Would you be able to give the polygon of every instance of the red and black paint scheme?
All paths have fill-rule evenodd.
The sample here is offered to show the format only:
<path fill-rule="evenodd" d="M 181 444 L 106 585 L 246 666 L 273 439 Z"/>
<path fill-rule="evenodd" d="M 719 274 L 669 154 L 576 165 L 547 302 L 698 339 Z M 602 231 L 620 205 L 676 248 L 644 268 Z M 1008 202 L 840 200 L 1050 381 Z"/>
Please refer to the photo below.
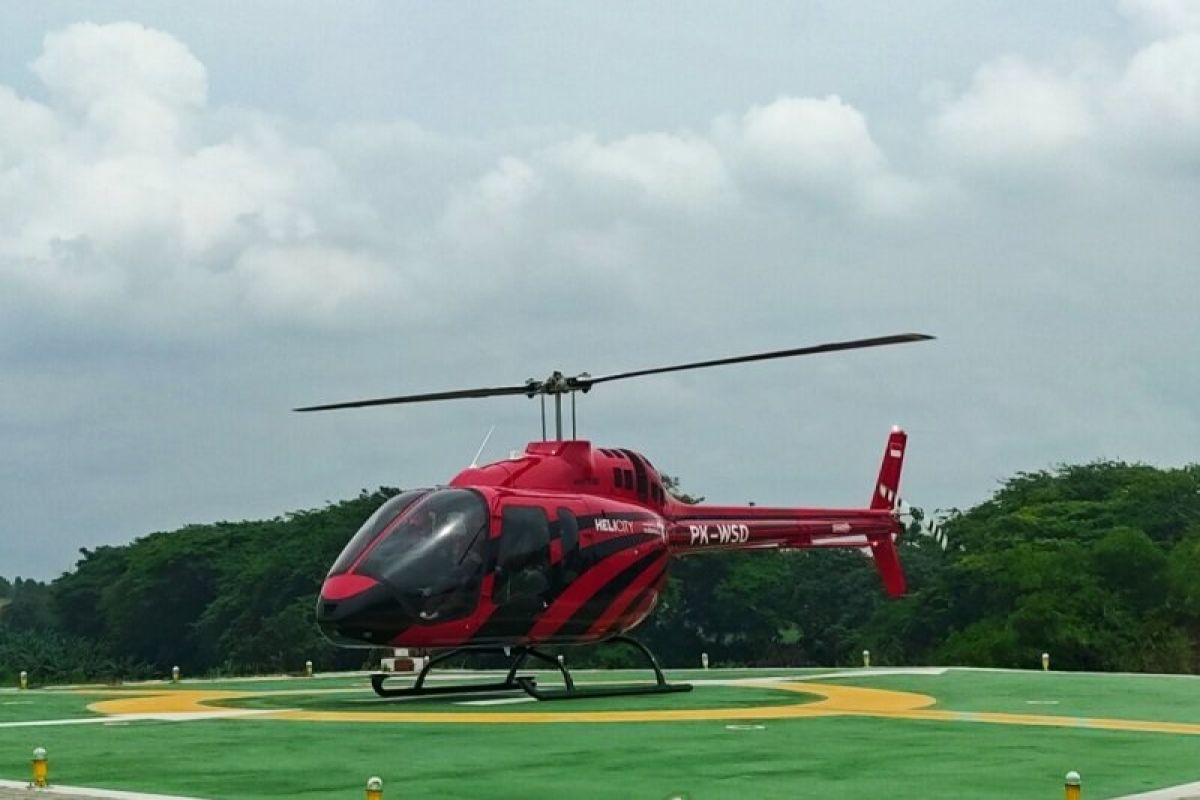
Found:
<path fill-rule="evenodd" d="M 605 690 L 604 694 L 684 690 L 688 686 L 667 684 L 650 652 L 625 635 L 651 612 L 665 583 L 670 557 L 713 551 L 821 547 L 857 548 L 871 554 L 890 595 L 904 594 L 905 582 L 894 544 L 902 529 L 896 508 L 907 435 L 895 427 L 887 440 L 880 472 L 868 507 L 855 509 L 781 508 L 683 504 L 671 496 L 650 461 L 633 450 L 594 448 L 589 441 L 557 439 L 530 443 L 520 456 L 463 471 L 444 487 L 405 492 L 386 501 L 348 543 L 324 581 L 317 609 L 318 624 L 329 639 L 343 645 L 491 650 L 517 654 L 505 683 L 475 687 L 480 690 L 522 689 L 541 699 L 580 695 L 563 665 L 536 648 L 623 640 L 641 649 L 655 670 L 657 685 Z M 561 670 L 568 691 L 553 693 L 538 690 L 531 678 L 515 676 L 527 656 L 548 661 Z M 427 668 L 411 690 L 387 690 L 380 676 L 373 683 L 383 696 L 438 692 L 423 686 Z M 414 396 L 423 400 L 485 394 L 442 393 Z M 588 391 L 591 383 L 542 394 Z M 331 407 L 376 404 L 386 401 L 361 401 Z"/>

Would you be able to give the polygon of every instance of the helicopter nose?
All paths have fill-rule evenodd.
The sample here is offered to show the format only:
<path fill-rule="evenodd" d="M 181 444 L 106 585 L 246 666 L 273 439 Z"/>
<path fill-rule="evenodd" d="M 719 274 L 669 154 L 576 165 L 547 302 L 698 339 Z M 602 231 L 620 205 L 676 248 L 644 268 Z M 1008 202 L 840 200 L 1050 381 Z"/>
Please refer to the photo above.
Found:
<path fill-rule="evenodd" d="M 390 593 L 375 579 L 363 575 L 341 574 L 328 577 L 323 584 L 316 608 L 316 621 L 323 634 L 334 643 L 360 645 L 374 642 L 383 631 L 378 629 L 387 627 L 385 620 L 379 618 L 389 604 Z"/>
<path fill-rule="evenodd" d="M 323 628 L 327 625 L 346 621 L 350 616 L 364 608 L 369 595 L 378 582 L 366 576 L 346 574 L 341 574 L 328 577 L 323 584 L 318 603 L 316 616 L 318 624 Z"/>
<path fill-rule="evenodd" d="M 322 587 L 321 595 L 324 600 L 331 602 L 336 602 L 356 596 L 377 585 L 378 581 L 368 576 L 355 574 L 338 574 L 326 578 Z"/>

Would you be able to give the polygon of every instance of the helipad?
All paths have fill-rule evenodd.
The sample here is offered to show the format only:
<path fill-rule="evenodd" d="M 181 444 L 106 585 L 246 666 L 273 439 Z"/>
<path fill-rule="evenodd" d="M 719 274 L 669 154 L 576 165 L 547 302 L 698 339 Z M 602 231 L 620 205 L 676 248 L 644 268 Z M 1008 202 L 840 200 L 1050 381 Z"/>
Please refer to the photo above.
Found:
<path fill-rule="evenodd" d="M 695 671 L 670 675 L 697 684 L 691 693 L 644 697 L 538 702 L 519 696 L 450 695 L 433 698 L 377 698 L 363 676 L 143 684 L 135 686 L 0 691 L 0 779 L 24 779 L 33 746 L 49 749 L 53 776 L 62 784 L 220 800 L 361 797 L 362 780 L 375 773 L 408 794 L 443 797 L 526 796 L 530 790 L 592 798 L 663 797 L 682 792 L 692 798 L 739 796 L 792 798 L 864 795 L 910 798 L 961 796 L 963 776 L 973 776 L 972 797 L 1055 796 L 1068 768 L 1084 774 L 1087 797 L 1117 797 L 1200 779 L 1200 709 L 1194 701 L 1200 684 L 1195 678 L 930 669 L 825 671 Z M 629 681 L 630 674 L 595 672 L 582 674 L 583 682 Z M 437 676 L 451 682 L 470 677 L 451 673 Z"/>
<path fill-rule="evenodd" d="M 513 712 L 458 710 L 468 707 L 465 703 L 434 711 L 380 710 L 363 711 L 290 709 L 249 711 L 239 707 L 256 698 L 286 701 L 288 697 L 362 693 L 359 688 L 240 691 L 201 689 L 186 689 L 122 692 L 122 697 L 91 703 L 88 710 L 115 718 L 181 721 L 220 718 L 246 718 L 316 722 L 373 723 L 474 724 L 618 723 L 773 720 L 845 715 L 938 721 L 1040 726 L 1056 726 L 1193 735 L 1200 734 L 1200 724 L 1100 717 L 1082 717 L 1045 714 L 962 711 L 930 708 L 938 701 L 926 694 L 829 683 L 768 678 L 708 682 L 713 685 L 774 690 L 806 696 L 810 700 L 768 705 L 748 705 L 741 707 L 570 711 L 571 702 L 533 703 L 534 709 Z M 380 700 L 376 705 L 388 708 L 403 707 L 403 702 Z M 895 670 L 875 674 L 904 675 L 907 671 Z M 859 673 L 833 673 L 839 676 L 864 677 Z"/>

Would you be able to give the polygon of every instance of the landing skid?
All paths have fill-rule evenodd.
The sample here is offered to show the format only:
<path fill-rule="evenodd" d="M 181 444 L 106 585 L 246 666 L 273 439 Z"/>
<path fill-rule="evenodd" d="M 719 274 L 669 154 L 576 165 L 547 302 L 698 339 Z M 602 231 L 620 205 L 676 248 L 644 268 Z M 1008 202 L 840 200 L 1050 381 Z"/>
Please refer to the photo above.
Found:
<path fill-rule="evenodd" d="M 644 654 L 656 678 L 654 685 L 637 684 L 577 687 L 570 672 L 561 661 L 533 647 L 518 647 L 507 650 L 496 648 L 467 648 L 451 650 L 432 657 L 424 666 L 411 688 L 389 689 L 384 686 L 385 681 L 396 676 L 388 673 L 376 673 L 371 676 L 371 685 L 376 694 L 382 697 L 405 697 L 521 690 L 538 701 L 683 692 L 693 689 L 691 684 L 668 684 L 653 654 L 637 640 L 627 636 L 617 636 L 605 641 L 627 643 Z M 511 656 L 512 661 L 504 682 L 426 687 L 424 683 L 432 667 L 458 655 L 472 653 L 498 653 Z M 564 689 L 539 689 L 533 676 L 518 676 L 517 673 L 530 656 L 552 665 L 562 674 Z"/>

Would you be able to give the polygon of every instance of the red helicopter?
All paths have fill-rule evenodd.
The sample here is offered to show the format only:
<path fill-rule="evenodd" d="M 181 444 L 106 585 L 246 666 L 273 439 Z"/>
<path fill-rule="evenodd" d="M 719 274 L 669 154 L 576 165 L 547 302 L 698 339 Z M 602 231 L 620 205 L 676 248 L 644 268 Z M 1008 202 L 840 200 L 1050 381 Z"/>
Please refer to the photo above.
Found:
<path fill-rule="evenodd" d="M 878 478 L 867 509 L 778 508 L 684 504 L 671 496 L 650 460 L 627 448 L 599 448 L 575 437 L 575 394 L 612 381 L 690 369 L 921 341 L 934 338 L 923 334 L 900 334 L 591 377 L 585 373 L 571 378 L 557 371 L 545 380 L 509 386 L 448 391 L 306 407 L 298 412 L 505 395 L 541 396 L 543 440 L 528 444 L 522 455 L 488 465 L 468 467 L 443 487 L 403 492 L 385 502 L 349 541 L 325 578 L 315 615 L 323 633 L 337 645 L 445 649 L 427 662 L 411 688 L 385 688 L 386 672 L 372 676 L 373 690 L 384 697 L 521 689 L 538 700 L 684 691 L 691 685 L 667 683 L 652 652 L 626 634 L 647 617 L 664 586 L 671 556 L 722 550 L 839 547 L 869 550 L 890 596 L 904 594 L 905 580 L 894 543 L 902 529 L 896 506 L 907 435 L 897 427 L 888 437 Z M 593 644 L 622 641 L 643 653 L 656 676 L 653 684 L 579 688 L 563 662 L 538 649 L 545 646 Z M 463 652 L 501 652 L 512 660 L 505 681 L 467 686 L 424 686 L 431 667 Z M 559 669 L 565 686 L 559 691 L 538 687 L 534 678 L 516 674 L 529 657 Z M 563 395 L 570 395 L 572 439 L 563 439 Z M 554 401 L 555 438 L 546 438 L 545 397 Z"/>

